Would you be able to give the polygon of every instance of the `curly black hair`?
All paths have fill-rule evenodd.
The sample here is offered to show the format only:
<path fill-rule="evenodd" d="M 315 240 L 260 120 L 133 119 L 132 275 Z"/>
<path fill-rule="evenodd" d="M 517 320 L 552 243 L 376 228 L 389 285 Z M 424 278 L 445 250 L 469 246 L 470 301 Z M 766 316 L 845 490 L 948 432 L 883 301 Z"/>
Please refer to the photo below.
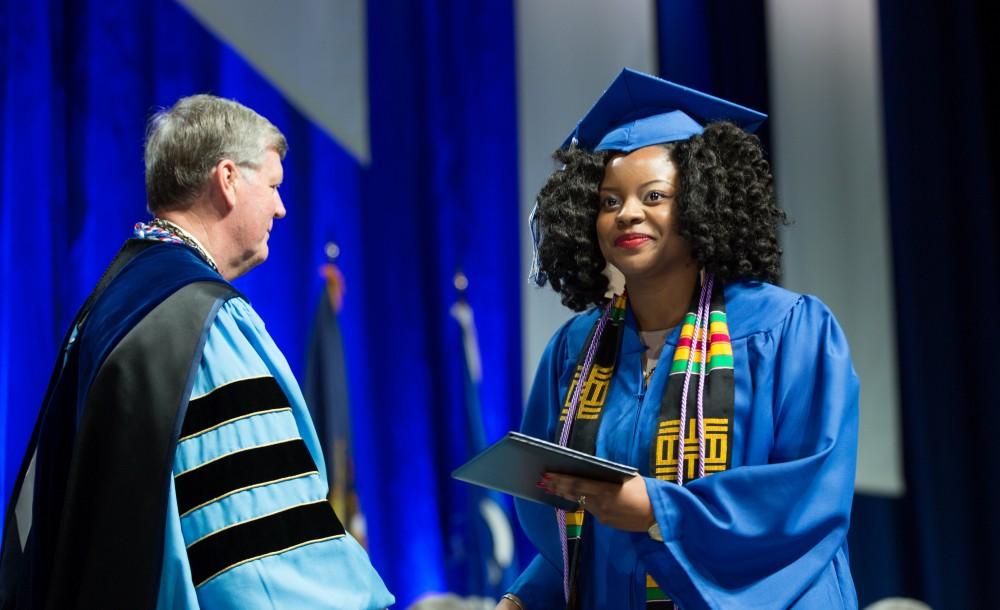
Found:
<path fill-rule="evenodd" d="M 702 133 L 685 140 L 662 145 L 677 168 L 680 181 L 675 199 L 678 215 L 678 231 L 691 247 L 692 255 L 701 268 L 714 274 L 717 282 L 724 284 L 736 280 L 747 279 L 775 282 L 779 278 L 781 250 L 777 239 L 777 227 L 787 221 L 784 212 L 776 206 L 771 170 L 757 137 L 728 122 L 713 122 Z M 539 193 L 537 216 L 542 237 L 539 251 L 540 267 L 566 307 L 579 311 L 604 302 L 609 280 L 603 273 L 606 263 L 597 243 L 596 220 L 600 205 L 598 189 L 612 152 L 590 152 L 574 148 L 554 151 L 553 158 L 564 167 L 554 172 Z"/>

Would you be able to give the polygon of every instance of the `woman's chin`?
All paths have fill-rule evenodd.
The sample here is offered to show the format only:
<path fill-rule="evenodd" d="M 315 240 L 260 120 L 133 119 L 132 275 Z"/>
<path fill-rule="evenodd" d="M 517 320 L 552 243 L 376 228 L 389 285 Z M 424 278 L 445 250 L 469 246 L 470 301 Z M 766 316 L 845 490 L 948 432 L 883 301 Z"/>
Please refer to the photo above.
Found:
<path fill-rule="evenodd" d="M 646 257 L 630 257 L 625 260 L 617 260 L 612 263 L 616 269 L 618 269 L 624 277 L 626 284 L 630 281 L 641 280 L 650 275 L 655 273 L 656 267 L 654 261 L 642 260 Z"/>

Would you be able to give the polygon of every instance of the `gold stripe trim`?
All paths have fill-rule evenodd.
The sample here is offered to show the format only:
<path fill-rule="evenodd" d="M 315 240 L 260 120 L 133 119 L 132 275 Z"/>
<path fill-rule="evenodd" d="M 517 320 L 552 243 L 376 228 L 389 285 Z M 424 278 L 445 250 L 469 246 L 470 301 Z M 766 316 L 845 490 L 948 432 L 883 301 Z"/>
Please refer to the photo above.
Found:
<path fill-rule="evenodd" d="M 253 522 L 257 520 L 266 518 L 287 511 L 310 505 L 327 503 L 327 500 L 313 500 L 284 507 L 274 511 L 236 522 L 213 531 L 205 535 L 186 545 L 188 549 L 192 546 L 212 536 L 237 526 Z"/>
<path fill-rule="evenodd" d="M 180 517 L 184 517 L 199 509 L 237 493 L 247 490 L 296 479 L 312 475 L 319 475 L 318 470 L 298 474 L 267 481 L 256 483 L 232 490 L 192 508 L 180 515 Z"/>
<path fill-rule="evenodd" d="M 174 475 L 175 479 L 182 475 L 196 470 L 215 462 L 235 454 L 271 446 L 296 440 L 301 440 L 301 437 L 291 437 L 285 439 L 239 449 L 221 455 L 182 472 Z"/>
<path fill-rule="evenodd" d="M 584 518 L 584 511 L 566 511 L 566 524 L 569 525 L 579 526 L 583 524 Z"/>
<path fill-rule="evenodd" d="M 249 418 L 258 415 L 262 415 L 287 411 L 292 411 L 291 407 L 280 407 L 282 408 L 271 409 L 247 414 L 235 417 L 198 432 L 178 439 L 178 443 L 195 438 L 199 436 L 217 429 L 223 426 L 240 420 Z"/>
<path fill-rule="evenodd" d="M 322 542 L 344 537 L 346 534 L 338 534 L 336 535 L 307 541 L 282 549 L 246 559 L 226 567 L 214 574 L 195 586 L 196 589 L 206 584 L 216 577 L 227 571 L 244 564 L 256 560 L 290 551 L 310 544 Z"/>

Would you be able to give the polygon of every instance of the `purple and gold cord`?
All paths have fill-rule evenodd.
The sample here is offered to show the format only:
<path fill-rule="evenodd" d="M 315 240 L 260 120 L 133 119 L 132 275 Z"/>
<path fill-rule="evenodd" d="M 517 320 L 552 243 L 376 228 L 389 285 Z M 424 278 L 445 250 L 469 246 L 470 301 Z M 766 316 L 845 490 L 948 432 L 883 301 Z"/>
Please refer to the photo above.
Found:
<path fill-rule="evenodd" d="M 602 335 L 605 328 L 614 300 L 613 298 L 607 305 L 599 320 L 587 352 L 574 392 L 572 396 L 558 444 L 566 447 L 569 437 L 570 429 L 576 413 L 581 394 L 591 367 Z M 557 509 L 557 521 L 560 538 L 563 559 L 564 595 L 568 603 L 570 594 L 569 571 L 568 540 L 566 530 L 566 510 Z"/>
<path fill-rule="evenodd" d="M 704 311 L 702 349 L 702 356 L 697 399 L 697 425 L 698 447 L 698 478 L 705 477 L 705 441 L 703 407 L 704 385 L 708 373 L 707 369 L 709 357 L 710 339 L 711 296 L 715 277 L 711 274 L 706 274 L 705 288 L 702 295 Z"/>
<path fill-rule="evenodd" d="M 684 449 L 686 433 L 688 392 L 695 356 L 699 342 L 699 336 L 703 321 L 708 322 L 709 315 L 706 310 L 710 308 L 710 289 L 714 277 L 710 274 L 706 274 L 706 281 L 703 282 L 694 324 L 682 391 L 679 418 L 678 443 L 678 456 L 676 481 L 677 485 L 683 485 L 684 460 Z M 697 410 L 697 426 L 699 433 L 699 463 L 701 463 L 704 449 L 702 437 L 703 427 L 703 418 L 702 393 L 705 370 L 705 364 L 703 364 L 700 373 L 701 377 L 699 387 Z M 702 335 L 702 341 L 703 363 L 705 353 L 707 349 L 707 335 Z"/>

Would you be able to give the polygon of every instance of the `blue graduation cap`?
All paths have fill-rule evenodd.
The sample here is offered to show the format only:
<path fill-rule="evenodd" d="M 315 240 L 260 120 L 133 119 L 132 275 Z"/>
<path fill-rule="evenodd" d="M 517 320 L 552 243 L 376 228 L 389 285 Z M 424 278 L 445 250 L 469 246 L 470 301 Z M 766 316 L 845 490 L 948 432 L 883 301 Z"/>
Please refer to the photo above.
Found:
<path fill-rule="evenodd" d="M 575 144 L 582 149 L 594 151 L 611 150 L 629 152 L 647 146 L 686 139 L 702 133 L 706 123 L 717 120 L 727 120 L 752 133 L 768 116 L 727 101 L 626 67 L 611 84 L 579 123 L 563 144 L 563 149 Z"/>

